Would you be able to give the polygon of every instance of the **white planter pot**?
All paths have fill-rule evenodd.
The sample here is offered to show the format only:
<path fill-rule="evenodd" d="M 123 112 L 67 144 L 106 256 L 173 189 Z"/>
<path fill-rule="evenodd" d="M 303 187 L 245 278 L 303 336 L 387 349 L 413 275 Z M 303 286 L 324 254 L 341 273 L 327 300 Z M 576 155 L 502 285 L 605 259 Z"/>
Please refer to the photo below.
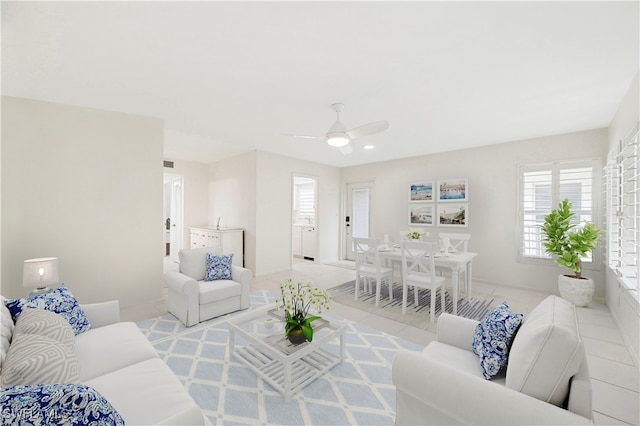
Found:
<path fill-rule="evenodd" d="M 594 292 L 594 281 L 589 278 L 583 277 L 580 279 L 564 275 L 560 275 L 558 279 L 558 286 L 561 297 L 571 302 L 576 306 L 581 307 L 587 306 L 592 300 Z"/>

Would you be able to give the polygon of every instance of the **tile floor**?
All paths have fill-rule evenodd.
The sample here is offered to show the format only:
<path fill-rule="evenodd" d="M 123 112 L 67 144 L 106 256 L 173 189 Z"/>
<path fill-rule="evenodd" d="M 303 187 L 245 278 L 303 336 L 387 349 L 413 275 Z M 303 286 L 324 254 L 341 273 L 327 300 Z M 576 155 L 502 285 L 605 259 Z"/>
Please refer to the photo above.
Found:
<path fill-rule="evenodd" d="M 606 306 L 593 301 L 588 308 L 577 308 L 592 380 L 593 394 L 593 417 L 595 425 L 640 425 L 640 375 L 639 370 L 627 348 L 617 327 Z M 309 280 L 326 289 L 354 279 L 355 274 L 346 262 L 341 266 L 320 264 L 309 261 L 295 260 L 292 270 L 254 278 L 252 285 L 253 290 L 269 290 L 277 293 L 281 282 L 289 278 L 296 280 Z M 424 345 L 435 339 L 435 325 L 426 330 L 420 329 L 344 305 L 333 303 L 332 312 L 412 342 Z M 514 311 L 527 314 L 549 294 L 508 287 L 503 287 L 474 282 L 472 292 L 492 297 L 498 301 L 506 300 Z M 166 297 L 147 304 L 122 309 L 122 319 L 133 321 L 156 317 L 166 313 Z M 176 265 L 167 260 L 165 269 L 178 269 Z"/>

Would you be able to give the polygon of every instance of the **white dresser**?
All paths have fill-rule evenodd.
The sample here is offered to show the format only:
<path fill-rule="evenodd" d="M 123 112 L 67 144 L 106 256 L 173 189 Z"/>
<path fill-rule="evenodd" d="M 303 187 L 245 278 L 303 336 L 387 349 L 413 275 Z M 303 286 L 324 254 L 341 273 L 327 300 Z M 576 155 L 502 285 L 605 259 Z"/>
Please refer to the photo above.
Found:
<path fill-rule="evenodd" d="M 226 228 L 216 229 L 216 227 L 204 226 L 195 226 L 190 228 L 190 247 L 193 248 L 220 246 L 223 254 L 234 254 L 233 259 L 233 264 L 239 266 L 244 266 L 243 228 Z"/>

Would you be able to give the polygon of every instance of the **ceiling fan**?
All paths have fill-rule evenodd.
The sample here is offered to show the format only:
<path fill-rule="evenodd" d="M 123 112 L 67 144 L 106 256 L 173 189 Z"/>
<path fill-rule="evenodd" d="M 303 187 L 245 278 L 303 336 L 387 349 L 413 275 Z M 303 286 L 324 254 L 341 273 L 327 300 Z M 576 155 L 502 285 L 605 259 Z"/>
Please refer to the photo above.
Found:
<path fill-rule="evenodd" d="M 388 129 L 389 125 L 387 121 L 379 121 L 373 122 L 348 130 L 344 124 L 340 121 L 340 114 L 345 108 L 344 104 L 340 103 L 335 103 L 330 106 L 336 113 L 337 117 L 336 122 L 330 127 L 325 136 L 290 135 L 296 138 L 315 139 L 324 139 L 331 146 L 339 148 L 343 154 L 351 154 L 352 148 L 350 141 L 353 139 L 378 133 Z"/>

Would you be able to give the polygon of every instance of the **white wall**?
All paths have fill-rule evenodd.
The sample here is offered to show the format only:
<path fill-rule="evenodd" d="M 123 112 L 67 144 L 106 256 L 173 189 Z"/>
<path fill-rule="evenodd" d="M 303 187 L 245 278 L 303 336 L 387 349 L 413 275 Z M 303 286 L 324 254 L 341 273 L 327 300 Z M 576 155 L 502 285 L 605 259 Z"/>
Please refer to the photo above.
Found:
<path fill-rule="evenodd" d="M 517 176 L 519 164 L 586 158 L 605 157 L 607 144 L 607 129 L 589 131 L 494 145 L 460 151 L 456 151 L 342 169 L 342 183 L 375 181 L 373 205 L 372 234 L 380 238 L 385 234 L 397 236 L 399 231 L 408 228 L 408 196 L 410 184 L 449 178 L 468 178 L 469 188 L 468 228 L 454 229 L 450 227 L 426 227 L 434 240 L 439 232 L 468 232 L 473 234 L 468 247 L 479 254 L 473 264 L 473 279 L 496 284 L 534 289 L 557 293 L 557 277 L 563 270 L 557 266 L 537 266 L 517 262 L 519 239 L 517 233 L 518 201 Z M 604 272 L 600 270 L 586 273 L 596 281 L 596 297 L 604 298 Z"/>
<path fill-rule="evenodd" d="M 190 243 L 189 226 L 207 225 L 208 219 L 208 165 L 201 163 L 185 161 L 177 161 L 166 159 L 174 162 L 174 168 L 164 168 L 164 173 L 171 173 L 183 176 L 183 193 L 184 211 L 183 248 L 190 248 Z"/>
<path fill-rule="evenodd" d="M 640 70 L 636 75 L 622 100 L 620 105 L 608 128 L 609 150 L 624 137 L 639 120 L 640 114 Z"/>
<path fill-rule="evenodd" d="M 318 261 L 336 260 L 338 251 L 338 211 L 340 199 L 339 182 L 339 172 L 337 168 L 299 160 L 279 155 L 257 151 L 244 154 L 209 165 L 209 224 L 213 226 L 220 216 L 222 226 L 241 227 L 245 229 L 245 266 L 253 271 L 255 276 L 290 270 L 292 258 L 291 247 L 291 219 L 293 175 L 302 175 L 318 178 L 318 204 L 317 208 L 318 246 Z"/>
<path fill-rule="evenodd" d="M 640 306 L 637 299 L 632 296 L 619 282 L 610 268 L 606 266 L 606 282 L 607 304 L 612 314 L 616 320 L 629 347 L 631 354 L 635 357 L 636 365 L 639 361 L 638 356 L 640 352 Z M 640 119 L 640 95 L 639 72 L 634 79 L 609 127 L 609 149 L 613 148 L 630 130 Z"/>
<path fill-rule="evenodd" d="M 292 236 L 291 220 L 293 181 L 293 175 L 312 177 L 317 179 L 318 200 L 316 225 L 317 249 L 316 262 L 324 262 L 337 259 L 339 243 L 338 234 L 338 219 L 340 200 L 340 176 L 338 168 L 264 152 L 257 152 L 257 193 L 256 276 L 290 269 L 292 258 L 291 246 Z"/>
<path fill-rule="evenodd" d="M 1 290 L 5 297 L 24 297 L 29 291 L 21 286 L 23 261 L 31 257 L 59 256 L 61 281 L 65 282 L 80 301 L 85 303 L 116 299 L 124 306 L 160 298 L 162 286 L 162 180 L 163 122 L 158 119 L 19 98 L 2 97 L 2 273 Z"/>
<path fill-rule="evenodd" d="M 208 169 L 208 225 L 215 225 L 220 217 L 220 227 L 239 227 L 244 229 L 244 237 L 245 267 L 256 273 L 256 152 L 248 152 L 210 165 Z"/>

